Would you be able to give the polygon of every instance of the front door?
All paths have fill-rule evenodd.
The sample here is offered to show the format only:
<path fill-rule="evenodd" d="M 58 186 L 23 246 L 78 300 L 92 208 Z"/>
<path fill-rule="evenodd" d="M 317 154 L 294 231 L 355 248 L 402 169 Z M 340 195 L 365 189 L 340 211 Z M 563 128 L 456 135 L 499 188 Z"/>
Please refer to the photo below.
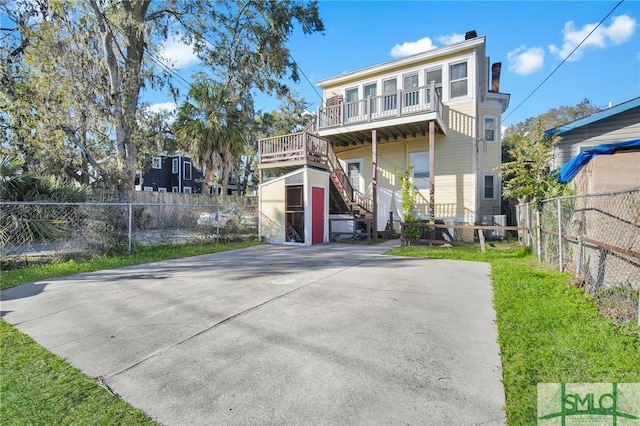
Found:
<path fill-rule="evenodd" d="M 324 188 L 318 187 L 312 187 L 312 228 L 311 232 L 312 236 L 312 244 L 320 244 L 324 242 L 324 224 L 325 220 L 324 192 Z"/>

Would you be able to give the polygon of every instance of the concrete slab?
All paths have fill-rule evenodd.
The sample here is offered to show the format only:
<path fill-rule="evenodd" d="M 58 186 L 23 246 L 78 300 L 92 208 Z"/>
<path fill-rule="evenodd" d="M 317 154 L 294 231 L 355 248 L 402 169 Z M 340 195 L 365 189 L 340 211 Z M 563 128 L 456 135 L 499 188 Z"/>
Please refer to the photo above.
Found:
<path fill-rule="evenodd" d="M 326 245 L 308 247 L 264 246 L 50 280 L 1 291 L 2 315 L 9 322 L 92 377 L 100 377 L 121 396 L 165 425 L 248 424 L 505 424 L 504 397 L 488 263 L 414 259 L 380 255 L 395 242 L 372 246 Z"/>

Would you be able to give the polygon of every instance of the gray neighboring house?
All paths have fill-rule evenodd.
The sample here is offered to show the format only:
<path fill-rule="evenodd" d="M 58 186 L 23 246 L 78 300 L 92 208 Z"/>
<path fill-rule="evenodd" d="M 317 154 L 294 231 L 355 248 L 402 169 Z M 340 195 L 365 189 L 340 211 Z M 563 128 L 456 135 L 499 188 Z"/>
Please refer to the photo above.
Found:
<path fill-rule="evenodd" d="M 558 145 L 554 148 L 554 158 L 553 169 L 559 168 L 583 151 L 600 145 L 615 144 L 640 139 L 640 97 L 639 97 L 547 131 L 546 136 L 557 135 L 562 138 Z M 598 155 L 592 158 L 586 166 L 572 179 L 574 188 L 579 195 L 593 194 L 630 189 L 640 187 L 640 149 L 615 149 L 612 155 Z"/>

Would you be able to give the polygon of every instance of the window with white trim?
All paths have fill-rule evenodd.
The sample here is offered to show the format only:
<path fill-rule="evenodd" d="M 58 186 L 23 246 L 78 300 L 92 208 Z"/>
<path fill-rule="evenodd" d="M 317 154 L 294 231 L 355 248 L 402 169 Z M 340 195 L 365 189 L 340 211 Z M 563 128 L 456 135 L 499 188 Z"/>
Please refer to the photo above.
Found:
<path fill-rule="evenodd" d="M 143 189 L 144 192 L 153 192 L 153 187 L 148 186 L 144 186 Z"/>
<path fill-rule="evenodd" d="M 429 89 L 433 81 L 436 89 L 436 92 L 441 99 L 442 97 L 442 68 L 438 68 L 436 69 L 426 70 L 426 81 L 425 83 L 427 87 L 427 93 L 429 97 L 427 101 L 431 100 L 430 97 Z"/>
<path fill-rule="evenodd" d="M 172 161 L 172 173 L 176 174 L 179 173 L 179 159 L 177 158 L 173 158 Z"/>
<path fill-rule="evenodd" d="M 152 168 L 155 169 L 160 169 L 162 168 L 162 164 L 161 157 L 153 157 L 152 160 Z"/>
<path fill-rule="evenodd" d="M 377 112 L 376 103 L 377 105 L 376 95 L 377 97 L 377 83 L 373 82 L 375 83 L 365 84 L 363 90 L 363 99 L 370 99 L 368 107 L 368 113 L 372 114 Z"/>
<path fill-rule="evenodd" d="M 497 140 L 496 136 L 497 118 L 492 116 L 484 116 L 484 142 L 496 142 Z"/>
<path fill-rule="evenodd" d="M 172 186 L 172 192 L 176 193 L 179 192 L 179 187 L 177 186 Z"/>
<path fill-rule="evenodd" d="M 386 80 L 383 81 L 383 96 L 382 100 L 383 104 L 383 111 L 387 111 L 396 109 L 397 101 L 397 78 Z"/>
<path fill-rule="evenodd" d="M 188 186 L 184 186 L 183 188 L 183 192 L 186 193 L 192 193 L 192 187 Z"/>
<path fill-rule="evenodd" d="M 167 192 L 167 188 L 163 187 L 159 187 L 158 190 L 158 192 L 162 193 L 166 193 Z"/>
<path fill-rule="evenodd" d="M 461 62 L 463 63 L 450 64 L 450 98 L 465 96 L 468 94 L 467 79 L 467 62 Z"/>
<path fill-rule="evenodd" d="M 346 118 L 357 117 L 359 114 L 359 108 L 358 95 L 359 91 L 357 86 L 356 88 L 351 88 L 346 90 L 345 96 L 346 100 L 345 106 L 346 112 Z"/>
<path fill-rule="evenodd" d="M 409 161 L 412 168 L 411 173 L 412 182 L 415 187 L 419 189 L 425 189 L 429 188 L 430 166 L 429 153 L 425 151 L 426 152 L 415 152 L 409 154 Z"/>
<path fill-rule="evenodd" d="M 350 159 L 345 161 L 345 166 L 346 172 L 353 189 L 354 189 L 364 194 L 364 181 L 362 177 L 363 161 L 362 159 Z"/>
<path fill-rule="evenodd" d="M 496 174 L 483 174 L 482 183 L 482 198 L 486 200 L 493 200 L 497 199 L 498 191 L 497 185 L 498 179 Z"/>
<path fill-rule="evenodd" d="M 403 76 L 403 89 L 404 93 L 403 106 L 404 107 L 414 106 L 419 104 L 419 92 L 418 88 L 419 84 L 418 79 L 418 74 L 416 71 L 415 73 L 407 74 Z"/>
<path fill-rule="evenodd" d="M 183 175 L 183 179 L 186 180 L 191 180 L 192 178 L 192 166 L 191 162 L 187 161 L 185 161 L 184 164 Z"/>

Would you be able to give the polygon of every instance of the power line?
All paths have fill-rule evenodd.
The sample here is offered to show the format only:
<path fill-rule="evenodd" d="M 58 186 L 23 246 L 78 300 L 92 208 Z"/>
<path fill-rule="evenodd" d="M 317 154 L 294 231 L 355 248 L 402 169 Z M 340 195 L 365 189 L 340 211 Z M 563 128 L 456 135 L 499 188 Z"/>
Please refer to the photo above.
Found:
<path fill-rule="evenodd" d="M 553 74 L 565 63 L 598 28 L 625 0 L 620 0 L 611 10 L 605 17 L 600 20 L 600 21 L 584 39 L 564 58 L 561 63 L 557 65 L 553 71 L 522 101 L 505 117 L 501 120 L 504 122 L 528 100 L 542 85 L 548 81 Z"/>

